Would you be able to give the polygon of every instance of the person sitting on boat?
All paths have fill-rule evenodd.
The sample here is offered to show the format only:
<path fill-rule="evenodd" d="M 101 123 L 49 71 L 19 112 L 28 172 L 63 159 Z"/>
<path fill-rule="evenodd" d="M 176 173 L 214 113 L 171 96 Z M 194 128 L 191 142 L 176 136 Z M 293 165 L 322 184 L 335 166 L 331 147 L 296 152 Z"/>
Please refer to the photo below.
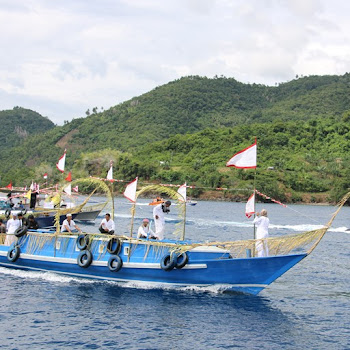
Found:
<path fill-rule="evenodd" d="M 35 230 L 39 228 L 39 226 L 37 222 L 34 217 L 35 216 L 31 214 L 28 216 L 27 225 L 28 229 L 32 229 L 32 230 L 34 229 Z"/>
<path fill-rule="evenodd" d="M 268 235 L 269 220 L 267 216 L 267 211 L 264 209 L 262 209 L 260 214 L 259 211 L 253 222 L 257 227 L 256 232 L 256 239 L 260 241 L 256 241 L 256 249 L 258 257 L 262 257 L 267 256 L 269 254 L 267 241 Z"/>
<path fill-rule="evenodd" d="M 17 238 L 14 234 L 17 229 L 20 228 L 21 224 L 20 221 L 19 221 L 16 213 L 12 213 L 12 218 L 7 221 L 7 227 L 6 225 L 7 233 L 4 245 L 10 246 L 13 243 L 17 242 Z"/>
<path fill-rule="evenodd" d="M 100 225 L 99 230 L 101 233 L 114 234 L 115 228 L 115 224 L 113 220 L 111 220 L 111 217 L 109 213 L 106 213 L 105 216 Z"/>
<path fill-rule="evenodd" d="M 165 225 L 165 213 L 171 212 L 169 208 L 171 204 L 171 200 L 170 202 L 169 200 L 164 203 L 158 205 L 154 207 L 153 212 L 154 219 L 155 225 L 155 235 L 157 239 L 162 240 L 164 239 Z"/>
<path fill-rule="evenodd" d="M 72 214 L 68 214 L 67 213 L 66 218 L 63 222 L 61 230 L 61 232 L 70 232 L 70 233 L 74 232 L 78 232 L 82 233 L 81 229 L 78 227 L 72 219 Z"/>
<path fill-rule="evenodd" d="M 151 229 L 149 225 L 149 220 L 146 218 L 144 218 L 142 223 L 138 230 L 137 238 L 147 238 L 154 239 L 156 238 L 155 234 Z"/>
<path fill-rule="evenodd" d="M 20 210 L 24 209 L 24 207 L 22 201 L 20 201 L 14 205 L 14 209 L 19 209 Z"/>

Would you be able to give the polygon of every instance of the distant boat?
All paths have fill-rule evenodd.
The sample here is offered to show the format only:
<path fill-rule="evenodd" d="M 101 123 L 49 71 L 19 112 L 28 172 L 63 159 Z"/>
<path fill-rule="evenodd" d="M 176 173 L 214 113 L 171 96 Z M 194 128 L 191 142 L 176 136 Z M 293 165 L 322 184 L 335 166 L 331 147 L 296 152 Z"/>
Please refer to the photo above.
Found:
<path fill-rule="evenodd" d="M 197 201 L 189 200 L 187 200 L 186 204 L 192 206 L 193 206 L 197 205 Z"/>
<path fill-rule="evenodd" d="M 156 205 L 166 202 L 160 197 L 155 197 L 157 198 L 153 199 L 153 201 L 148 204 L 150 205 Z"/>

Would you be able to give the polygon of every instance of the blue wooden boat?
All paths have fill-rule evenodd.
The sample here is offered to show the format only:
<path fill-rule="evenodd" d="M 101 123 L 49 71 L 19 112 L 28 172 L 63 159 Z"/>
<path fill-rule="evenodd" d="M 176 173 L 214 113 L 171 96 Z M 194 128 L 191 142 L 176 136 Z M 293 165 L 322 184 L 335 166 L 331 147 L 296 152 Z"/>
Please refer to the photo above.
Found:
<path fill-rule="evenodd" d="M 40 229 L 56 227 L 55 226 L 55 217 L 54 213 L 52 213 L 47 215 L 43 214 L 39 214 L 41 215 L 35 217 Z M 63 221 L 66 219 L 66 215 L 60 215 L 59 218 L 60 225 L 62 225 Z M 79 213 L 74 213 L 75 214 L 72 214 L 73 221 L 78 214 Z"/>
<path fill-rule="evenodd" d="M 122 282 L 146 283 L 155 287 L 207 287 L 214 286 L 221 290 L 257 294 L 307 256 L 316 248 L 342 206 L 349 196 L 347 196 L 326 226 L 320 229 L 298 234 L 267 238 L 265 242 L 269 247 L 269 256 L 259 258 L 255 253 L 256 244 L 262 244 L 261 240 L 250 240 L 227 242 L 194 242 L 183 239 L 179 240 L 165 240 L 159 241 L 122 236 L 113 236 L 102 234 L 85 234 L 81 235 L 42 231 L 34 232 L 18 232 L 18 242 L 10 246 L 0 245 L 0 265 L 11 268 L 40 271 L 50 271 L 61 274 L 86 278 Z M 0 243 L 3 243 L 5 235 L 0 236 Z"/>

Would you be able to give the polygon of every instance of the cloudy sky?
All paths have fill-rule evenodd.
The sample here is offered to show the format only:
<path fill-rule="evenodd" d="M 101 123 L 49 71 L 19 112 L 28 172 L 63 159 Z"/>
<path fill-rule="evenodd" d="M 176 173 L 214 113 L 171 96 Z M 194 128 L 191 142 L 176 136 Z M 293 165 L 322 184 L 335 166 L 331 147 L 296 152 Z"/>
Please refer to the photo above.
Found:
<path fill-rule="evenodd" d="M 247 83 L 261 83 L 270 85 L 291 80 L 297 75 L 308 75 L 343 74 L 350 71 L 350 1 L 342 0 L 61 0 L 0 0 L 0 110 L 11 109 L 16 105 L 32 109 L 49 118 L 57 124 L 63 124 L 64 120 L 85 116 L 85 111 L 95 106 L 107 108 L 149 91 L 154 88 L 186 75 L 198 75 L 210 77 L 223 75 Z"/>

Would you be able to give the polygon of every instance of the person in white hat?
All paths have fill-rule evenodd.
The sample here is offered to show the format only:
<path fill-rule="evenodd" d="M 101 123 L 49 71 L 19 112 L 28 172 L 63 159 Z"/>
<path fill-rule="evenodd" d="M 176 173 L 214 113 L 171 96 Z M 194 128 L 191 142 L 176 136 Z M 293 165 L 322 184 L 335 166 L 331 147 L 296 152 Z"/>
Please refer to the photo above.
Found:
<path fill-rule="evenodd" d="M 154 232 L 150 229 L 149 224 L 149 220 L 146 218 L 144 218 L 142 223 L 138 230 L 137 238 L 156 238 Z"/>
<path fill-rule="evenodd" d="M 155 225 L 155 235 L 157 239 L 162 240 L 164 239 L 165 225 L 165 213 L 169 213 L 170 211 L 169 206 L 170 208 L 171 202 L 169 200 L 164 203 L 158 204 L 158 205 L 154 207 L 153 212 L 154 221 Z"/>
<path fill-rule="evenodd" d="M 70 233 L 74 232 L 78 232 L 82 233 L 81 229 L 78 227 L 72 219 L 72 214 L 68 214 L 67 213 L 66 218 L 63 222 L 61 230 L 61 232 L 70 232 Z"/>
<path fill-rule="evenodd" d="M 6 230 L 7 228 L 7 233 L 4 245 L 9 246 L 13 243 L 17 242 L 17 238 L 14 234 L 17 229 L 21 226 L 20 219 L 19 221 L 16 213 L 12 213 L 12 218 L 7 221 Z"/>

